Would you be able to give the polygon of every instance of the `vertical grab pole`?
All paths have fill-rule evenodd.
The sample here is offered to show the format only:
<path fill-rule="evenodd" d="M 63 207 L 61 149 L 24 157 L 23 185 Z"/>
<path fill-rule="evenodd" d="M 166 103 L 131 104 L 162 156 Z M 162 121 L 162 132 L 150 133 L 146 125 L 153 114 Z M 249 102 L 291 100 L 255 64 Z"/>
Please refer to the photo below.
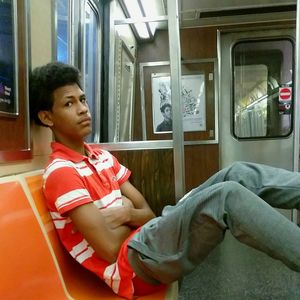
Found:
<path fill-rule="evenodd" d="M 181 49 L 180 45 L 179 22 L 179 17 L 178 0 L 168 0 L 168 22 L 169 44 L 170 63 L 171 79 L 171 89 L 173 120 L 173 146 L 175 187 L 175 196 L 177 201 L 185 194 L 185 174 L 184 151 L 184 140 L 182 120 L 181 109 Z"/>
<path fill-rule="evenodd" d="M 299 171 L 299 134 L 300 130 L 299 126 L 300 126 L 299 120 L 300 114 L 299 112 L 300 108 L 300 78 L 299 74 L 300 70 L 300 49 L 299 45 L 300 39 L 300 0 L 297 0 L 297 4 L 296 25 L 296 46 L 295 57 L 295 70 L 294 101 L 294 154 L 293 171 Z M 294 208 L 292 218 L 294 223 L 298 223 L 298 212 Z"/>

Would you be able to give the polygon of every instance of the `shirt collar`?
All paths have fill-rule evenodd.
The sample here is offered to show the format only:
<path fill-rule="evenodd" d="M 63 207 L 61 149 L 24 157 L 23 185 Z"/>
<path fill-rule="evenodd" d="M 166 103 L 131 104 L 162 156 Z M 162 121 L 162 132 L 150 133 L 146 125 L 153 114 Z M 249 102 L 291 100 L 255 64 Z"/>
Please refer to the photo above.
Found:
<path fill-rule="evenodd" d="M 87 155 L 83 155 L 71 149 L 60 143 L 56 142 L 52 142 L 51 144 L 52 152 L 51 156 L 53 159 L 58 157 L 61 158 L 69 160 L 76 163 L 82 161 L 88 157 L 88 158 L 97 159 L 98 157 L 97 153 L 86 143 L 84 143 L 84 147 L 86 150 Z"/>

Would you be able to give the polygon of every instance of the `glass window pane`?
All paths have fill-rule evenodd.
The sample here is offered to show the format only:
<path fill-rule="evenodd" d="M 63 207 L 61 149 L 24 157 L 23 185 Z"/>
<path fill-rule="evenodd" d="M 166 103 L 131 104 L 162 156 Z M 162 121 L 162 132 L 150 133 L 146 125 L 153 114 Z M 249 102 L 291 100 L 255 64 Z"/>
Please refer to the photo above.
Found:
<path fill-rule="evenodd" d="M 98 64 L 99 60 L 98 51 L 98 46 L 99 42 L 98 33 L 99 22 L 98 15 L 90 2 L 87 2 L 85 8 L 85 31 L 84 29 L 85 35 L 84 57 L 85 61 L 84 69 L 85 81 L 84 79 L 85 87 L 85 91 L 89 104 L 91 113 L 93 114 L 93 125 L 94 133 L 95 135 L 97 130 L 96 123 L 98 119 L 96 115 L 97 113 L 96 108 L 97 108 L 96 104 L 99 99 L 97 96 L 97 91 L 99 87 L 98 71 Z M 88 141 L 92 143 L 93 139 L 91 136 Z"/>
<path fill-rule="evenodd" d="M 275 137 L 286 136 L 290 134 L 292 130 L 292 107 L 293 69 L 293 44 L 291 40 L 287 39 L 269 40 L 238 42 L 233 48 L 232 58 L 233 64 L 233 110 L 234 124 L 233 133 L 236 138 L 242 138 Z"/>
<path fill-rule="evenodd" d="M 57 60 L 66 63 L 68 63 L 68 50 L 69 46 L 68 41 L 69 31 L 68 22 L 69 0 L 57 0 Z"/>

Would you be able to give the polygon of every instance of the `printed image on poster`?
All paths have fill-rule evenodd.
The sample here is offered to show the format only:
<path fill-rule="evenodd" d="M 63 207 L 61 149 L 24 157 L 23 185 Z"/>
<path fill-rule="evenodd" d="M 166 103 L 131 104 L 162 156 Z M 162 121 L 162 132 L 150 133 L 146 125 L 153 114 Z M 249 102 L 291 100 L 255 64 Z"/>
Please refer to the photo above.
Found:
<path fill-rule="evenodd" d="M 181 95 L 182 105 L 183 129 L 185 132 L 196 131 L 206 131 L 206 116 L 205 93 L 205 78 L 204 74 L 198 74 L 196 75 L 184 75 L 181 80 L 182 84 Z M 164 133 L 172 131 L 172 106 L 171 99 L 170 76 L 162 74 L 152 74 L 152 99 L 153 121 L 153 132 L 157 134 Z"/>
<path fill-rule="evenodd" d="M 16 89 L 16 67 L 14 33 L 14 25 L 13 1 L 7 1 L 3 2 L 0 2 L 0 16 L 1 14 L 0 23 L 0 115 L 14 116 L 18 114 L 18 105 Z"/>

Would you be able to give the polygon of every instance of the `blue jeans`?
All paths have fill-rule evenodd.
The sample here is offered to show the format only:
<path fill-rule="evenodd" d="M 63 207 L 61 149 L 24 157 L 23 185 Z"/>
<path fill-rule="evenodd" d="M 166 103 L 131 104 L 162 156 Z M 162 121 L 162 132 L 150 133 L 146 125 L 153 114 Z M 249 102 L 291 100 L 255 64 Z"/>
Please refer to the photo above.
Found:
<path fill-rule="evenodd" d="M 181 199 L 177 205 L 165 207 L 161 216 L 150 221 L 142 227 L 141 231 L 132 238 L 129 243 L 130 252 L 134 252 L 135 256 L 129 256 L 129 260 L 137 275 L 141 274 L 143 278 L 151 278 L 155 281 L 165 283 L 176 281 L 194 270 L 223 239 L 228 228 L 236 239 L 273 257 L 280 260 L 290 268 L 300 273 L 300 228 L 273 208 L 296 209 L 300 210 L 300 173 L 285 170 L 252 163 L 237 162 L 217 173 L 201 185 L 190 192 Z M 139 259 L 138 263 L 133 261 Z"/>

